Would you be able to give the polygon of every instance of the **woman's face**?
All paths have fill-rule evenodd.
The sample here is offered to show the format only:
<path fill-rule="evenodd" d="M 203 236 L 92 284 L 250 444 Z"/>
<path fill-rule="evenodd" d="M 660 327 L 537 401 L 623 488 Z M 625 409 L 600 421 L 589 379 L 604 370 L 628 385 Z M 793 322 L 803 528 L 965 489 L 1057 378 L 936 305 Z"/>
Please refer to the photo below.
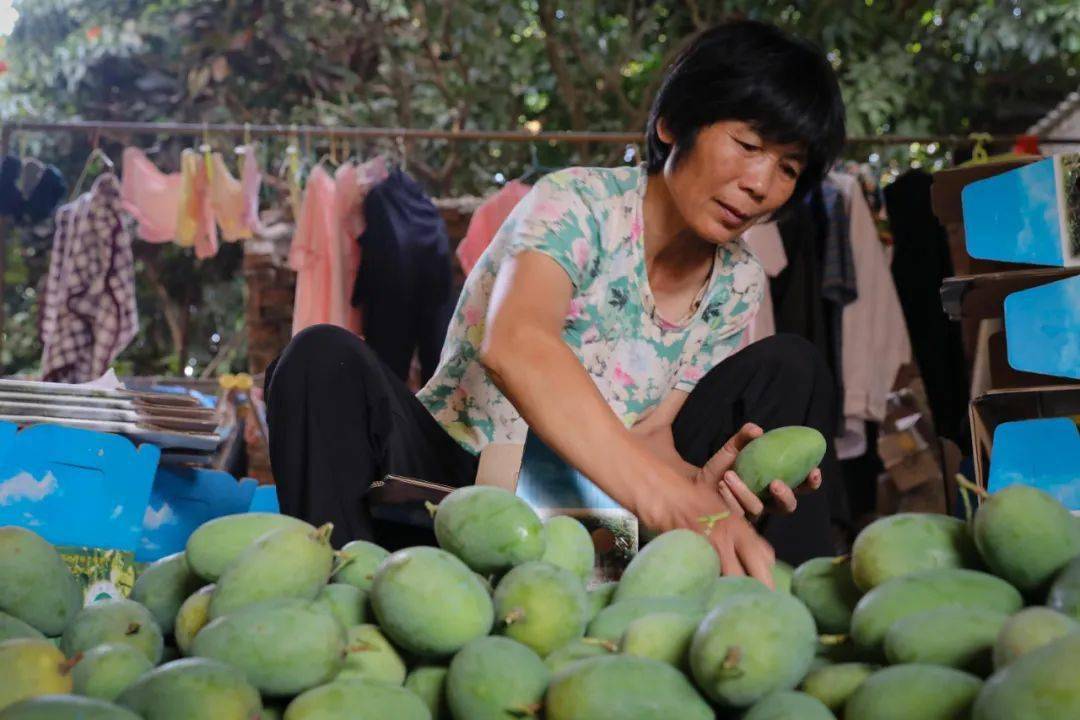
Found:
<path fill-rule="evenodd" d="M 779 145 L 765 141 L 748 123 L 741 121 L 722 121 L 700 129 L 691 152 L 682 154 L 675 163 L 675 153 L 670 154 L 663 174 L 670 196 L 688 228 L 704 239 L 717 244 L 728 242 L 736 238 L 758 221 L 783 206 L 791 196 L 805 162 L 804 152 L 798 145 Z M 661 121 L 659 129 L 660 140 L 671 145 L 672 140 Z"/>

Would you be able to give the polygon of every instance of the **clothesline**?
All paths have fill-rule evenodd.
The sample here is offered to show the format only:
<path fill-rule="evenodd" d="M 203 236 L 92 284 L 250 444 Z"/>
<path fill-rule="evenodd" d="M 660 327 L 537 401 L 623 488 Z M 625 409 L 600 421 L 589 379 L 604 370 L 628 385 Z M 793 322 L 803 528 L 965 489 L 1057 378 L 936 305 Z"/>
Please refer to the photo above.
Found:
<path fill-rule="evenodd" d="M 4 123 L 0 132 L 0 151 L 7 154 L 12 133 L 21 132 L 68 132 L 98 135 L 109 133 L 143 133 L 200 136 L 205 134 L 255 137 L 283 137 L 341 139 L 425 139 L 455 142 L 478 142 L 491 141 L 533 143 L 537 142 L 582 144 L 595 143 L 633 144 L 645 141 L 643 133 L 627 132 L 556 131 L 547 132 L 466 130 L 299 125 L 173 123 L 90 121 L 66 121 L 60 122 L 18 121 Z M 874 136 L 851 136 L 846 139 L 849 144 L 866 145 L 896 145 L 919 144 L 962 145 L 972 142 L 972 137 L 963 135 L 878 135 Z M 1014 143 L 1020 135 L 981 135 L 981 140 L 991 144 Z M 1039 138 L 1040 144 L 1080 144 L 1080 138 Z"/>

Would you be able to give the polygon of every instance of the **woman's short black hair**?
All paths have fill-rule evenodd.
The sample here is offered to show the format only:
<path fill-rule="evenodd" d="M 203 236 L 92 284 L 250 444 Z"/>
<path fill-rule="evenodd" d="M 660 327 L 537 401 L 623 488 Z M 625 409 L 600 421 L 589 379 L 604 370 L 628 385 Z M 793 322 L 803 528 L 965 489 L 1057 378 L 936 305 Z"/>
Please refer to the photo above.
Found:
<path fill-rule="evenodd" d="M 652 105 L 647 132 L 646 168 L 650 174 L 660 172 L 674 151 L 674 162 L 691 150 L 700 129 L 724 120 L 739 120 L 749 123 L 768 141 L 784 144 L 795 143 L 806 149 L 806 162 L 788 206 L 798 201 L 825 176 L 846 142 L 845 111 L 836 75 L 824 54 L 809 42 L 788 35 L 773 25 L 745 20 L 723 23 L 700 33 L 683 49 L 668 70 Z M 661 141 L 657 130 L 661 118 L 674 140 L 673 146 Z"/>

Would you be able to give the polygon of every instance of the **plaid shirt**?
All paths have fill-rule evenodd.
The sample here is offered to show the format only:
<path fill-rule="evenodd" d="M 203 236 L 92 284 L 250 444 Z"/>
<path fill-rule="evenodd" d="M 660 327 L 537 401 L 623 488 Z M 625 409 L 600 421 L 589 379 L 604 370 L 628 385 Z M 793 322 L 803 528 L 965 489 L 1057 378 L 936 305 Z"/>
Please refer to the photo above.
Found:
<path fill-rule="evenodd" d="M 90 190 L 58 210 L 41 327 L 43 344 L 42 374 L 43 380 L 61 382 L 84 382 L 100 377 L 135 336 L 138 326 L 135 291 L 134 264 L 131 237 L 124 224 L 120 199 L 120 186 L 115 174 L 102 174 Z"/>

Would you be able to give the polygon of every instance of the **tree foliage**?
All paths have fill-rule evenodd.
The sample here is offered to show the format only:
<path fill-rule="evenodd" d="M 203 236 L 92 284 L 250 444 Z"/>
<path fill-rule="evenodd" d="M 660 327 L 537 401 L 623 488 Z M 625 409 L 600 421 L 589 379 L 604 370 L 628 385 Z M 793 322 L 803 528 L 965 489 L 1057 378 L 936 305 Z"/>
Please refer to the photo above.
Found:
<path fill-rule="evenodd" d="M 575 0 L 173 0 L 20 0 L 18 25 L 2 53 L 10 70 L 0 78 L 0 112 L 6 118 L 334 124 L 432 128 L 641 130 L 664 67 L 691 33 L 728 17 L 746 17 L 774 22 L 819 44 L 840 74 L 852 135 L 1020 131 L 1080 84 L 1080 6 L 1073 0 L 1025 3 L 990 0 L 855 0 Z M 140 300 L 146 326 L 139 343 L 125 355 L 139 372 L 175 371 L 192 356 L 201 366 L 215 350 L 210 338 L 228 336 L 240 327 L 242 293 L 237 251 L 201 264 L 176 248 L 140 246 Z M 635 156 L 622 147 L 414 141 L 400 149 L 393 141 L 374 141 L 350 149 L 365 156 L 380 151 L 397 157 L 436 194 L 487 193 L 498 175 L 511 178 L 536 155 L 546 164 L 623 162 Z M 36 302 L 34 287 L 47 257 L 48 228 L 23 232 L 7 274 L 16 285 L 4 299 L 10 314 L 5 360 L 17 368 L 31 364 L 37 352 L 30 326 Z M 74 175 L 88 152 L 87 138 L 32 136 L 29 146 Z M 159 136 L 102 138 L 114 150 L 125 141 L 155 147 L 162 167 L 173 165 L 186 140 Z M 266 158 L 278 161 L 284 143 L 269 144 Z M 865 159 L 868 147 L 851 148 Z"/>

